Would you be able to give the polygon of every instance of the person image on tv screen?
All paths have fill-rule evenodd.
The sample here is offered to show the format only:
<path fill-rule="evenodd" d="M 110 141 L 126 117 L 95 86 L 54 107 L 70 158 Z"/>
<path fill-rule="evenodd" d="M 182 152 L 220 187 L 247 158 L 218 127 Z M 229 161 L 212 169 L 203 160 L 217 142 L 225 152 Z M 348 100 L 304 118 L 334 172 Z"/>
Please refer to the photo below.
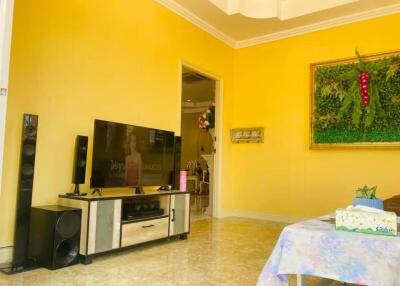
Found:
<path fill-rule="evenodd" d="M 141 154 L 137 150 L 137 138 L 135 132 L 130 132 L 127 138 L 126 146 L 127 152 L 125 159 L 125 181 L 128 186 L 140 186 L 141 178 L 142 163 Z"/>

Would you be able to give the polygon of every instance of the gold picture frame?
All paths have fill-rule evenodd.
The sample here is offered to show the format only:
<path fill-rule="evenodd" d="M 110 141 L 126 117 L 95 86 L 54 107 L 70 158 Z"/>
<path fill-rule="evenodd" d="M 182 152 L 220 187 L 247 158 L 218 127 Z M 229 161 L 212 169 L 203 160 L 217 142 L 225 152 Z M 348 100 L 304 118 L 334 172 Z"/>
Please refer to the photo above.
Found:
<path fill-rule="evenodd" d="M 254 127 L 252 128 L 239 128 L 231 129 L 231 141 L 234 143 L 263 143 L 264 141 L 264 128 L 262 127 Z"/>
<path fill-rule="evenodd" d="M 381 149 L 392 148 L 400 148 L 400 141 L 382 142 L 366 142 L 344 143 L 315 143 L 314 136 L 315 108 L 315 104 L 316 82 L 315 78 L 316 70 L 321 67 L 327 67 L 343 65 L 359 62 L 357 57 L 350 57 L 350 58 L 314 63 L 310 65 L 310 108 L 309 115 L 310 113 L 309 122 L 310 126 L 309 147 L 311 149 L 356 149 L 354 148 L 370 149 L 383 148 Z M 372 54 L 361 56 L 361 59 L 365 61 L 373 61 L 382 59 L 387 57 L 396 56 L 400 56 L 400 49 L 395 51 L 391 51 L 379 53 Z"/>

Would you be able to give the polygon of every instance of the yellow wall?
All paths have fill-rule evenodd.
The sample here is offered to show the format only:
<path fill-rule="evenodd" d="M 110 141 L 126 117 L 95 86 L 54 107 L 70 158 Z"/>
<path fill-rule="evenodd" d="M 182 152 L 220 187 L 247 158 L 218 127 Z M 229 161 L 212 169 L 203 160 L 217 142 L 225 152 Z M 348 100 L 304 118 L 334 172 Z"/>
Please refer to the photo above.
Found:
<path fill-rule="evenodd" d="M 233 182 L 234 209 L 239 211 L 301 217 L 307 217 L 334 211 L 336 208 L 350 204 L 356 187 L 364 185 L 378 185 L 379 196 L 383 198 L 400 193 L 400 150 L 326 150 L 312 151 L 308 149 L 309 127 L 310 63 L 337 59 L 354 56 L 356 46 L 364 54 L 400 49 L 398 30 L 400 23 L 400 14 L 395 15 L 357 23 L 265 44 L 239 50 L 235 54 L 235 93 L 232 125 L 236 127 L 257 126 L 265 126 L 265 144 L 244 144 L 232 146 L 234 168 L 232 176 Z"/>
<path fill-rule="evenodd" d="M 10 79 L 2 188 L 0 199 L 0 245 L 12 244 L 22 121 L 23 112 L 40 114 L 39 133 L 33 197 L 33 205 L 55 204 L 57 195 L 70 190 L 74 142 L 76 134 L 89 135 L 91 149 L 94 119 L 98 118 L 171 130 L 179 132 L 180 106 L 179 86 L 180 82 L 180 61 L 184 60 L 220 76 L 224 83 L 223 123 L 222 209 L 302 217 L 326 213 L 349 203 L 357 186 L 366 184 L 379 186 L 380 196 L 384 198 L 399 192 L 400 178 L 399 174 L 400 152 L 396 150 L 328 150 L 312 151 L 308 150 L 309 124 L 309 67 L 310 63 L 352 56 L 356 46 L 363 54 L 398 49 L 400 45 L 397 28 L 400 23 L 400 14 L 353 24 L 235 51 L 151 0 L 132 1 L 78 0 L 40 0 L 32 1 L 16 0 Z M 230 127 L 265 126 L 265 144 L 231 144 L 229 138 Z M 88 191 L 88 183 L 82 189 Z"/>
<path fill-rule="evenodd" d="M 228 146 L 224 151 L 224 156 L 229 153 L 228 134 L 232 93 L 233 61 L 233 50 L 203 31 L 151 0 L 127 1 L 85 0 L 38 0 L 32 1 L 16 0 L 11 64 L 2 189 L 0 200 L 0 245 L 12 244 L 13 235 L 22 121 L 23 112 L 39 114 L 38 148 L 34 182 L 33 205 L 53 204 L 57 202 L 57 195 L 71 190 L 72 165 L 75 135 L 90 135 L 89 150 L 91 150 L 94 119 L 97 118 L 176 131 L 180 134 L 180 61 L 183 60 L 223 78 L 225 94 L 224 121 L 224 144 Z M 227 158 L 224 169 L 229 171 L 230 165 Z M 88 192 L 88 182 L 82 189 Z M 90 175 L 90 166 L 87 171 L 87 179 Z M 228 181 L 224 186 L 230 186 Z"/>

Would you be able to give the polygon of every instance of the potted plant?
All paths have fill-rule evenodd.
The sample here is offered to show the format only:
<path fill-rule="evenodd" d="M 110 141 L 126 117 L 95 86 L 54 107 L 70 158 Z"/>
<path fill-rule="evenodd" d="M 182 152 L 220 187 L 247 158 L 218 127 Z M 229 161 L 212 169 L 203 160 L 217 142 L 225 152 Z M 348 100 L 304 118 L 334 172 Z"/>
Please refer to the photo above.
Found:
<path fill-rule="evenodd" d="M 370 188 L 366 186 L 362 187 L 364 188 L 358 188 L 356 192 L 356 197 L 353 202 L 353 206 L 360 205 L 370 207 L 383 210 L 383 201 L 377 198 L 376 197 L 377 186 Z"/>

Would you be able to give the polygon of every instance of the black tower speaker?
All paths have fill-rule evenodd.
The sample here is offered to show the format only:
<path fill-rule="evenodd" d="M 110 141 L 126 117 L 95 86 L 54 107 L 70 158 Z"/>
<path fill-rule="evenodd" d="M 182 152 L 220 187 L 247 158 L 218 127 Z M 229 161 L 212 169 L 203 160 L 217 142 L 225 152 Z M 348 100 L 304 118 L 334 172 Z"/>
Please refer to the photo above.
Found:
<path fill-rule="evenodd" d="M 179 136 L 175 136 L 174 149 L 174 174 L 173 189 L 175 190 L 179 190 L 180 186 L 180 177 L 181 159 L 182 139 L 183 138 Z"/>
<path fill-rule="evenodd" d="M 75 184 L 75 188 L 74 193 L 68 193 L 68 195 L 81 196 L 86 195 L 86 193 L 80 193 L 79 188 L 79 184 L 84 184 L 85 182 L 86 165 L 87 159 L 87 158 L 88 137 L 84 136 L 78 135 L 76 139 L 75 150 L 74 160 L 73 173 L 73 184 Z"/>
<path fill-rule="evenodd" d="M 29 258 L 36 262 L 38 266 L 45 267 L 52 270 L 72 265 L 78 263 L 79 257 L 81 221 L 81 210 L 73 208 L 60 206 L 44 206 L 40 207 L 33 207 L 31 211 L 29 247 Z"/>
<path fill-rule="evenodd" d="M 38 115 L 23 114 L 23 128 L 21 149 L 20 166 L 17 201 L 16 217 L 16 221 L 14 241 L 13 262 L 9 273 L 14 273 L 19 272 L 31 267 L 28 261 L 28 250 L 29 228 L 30 215 L 32 196 L 34 173 L 36 149 L 37 132 L 38 124 Z"/>

